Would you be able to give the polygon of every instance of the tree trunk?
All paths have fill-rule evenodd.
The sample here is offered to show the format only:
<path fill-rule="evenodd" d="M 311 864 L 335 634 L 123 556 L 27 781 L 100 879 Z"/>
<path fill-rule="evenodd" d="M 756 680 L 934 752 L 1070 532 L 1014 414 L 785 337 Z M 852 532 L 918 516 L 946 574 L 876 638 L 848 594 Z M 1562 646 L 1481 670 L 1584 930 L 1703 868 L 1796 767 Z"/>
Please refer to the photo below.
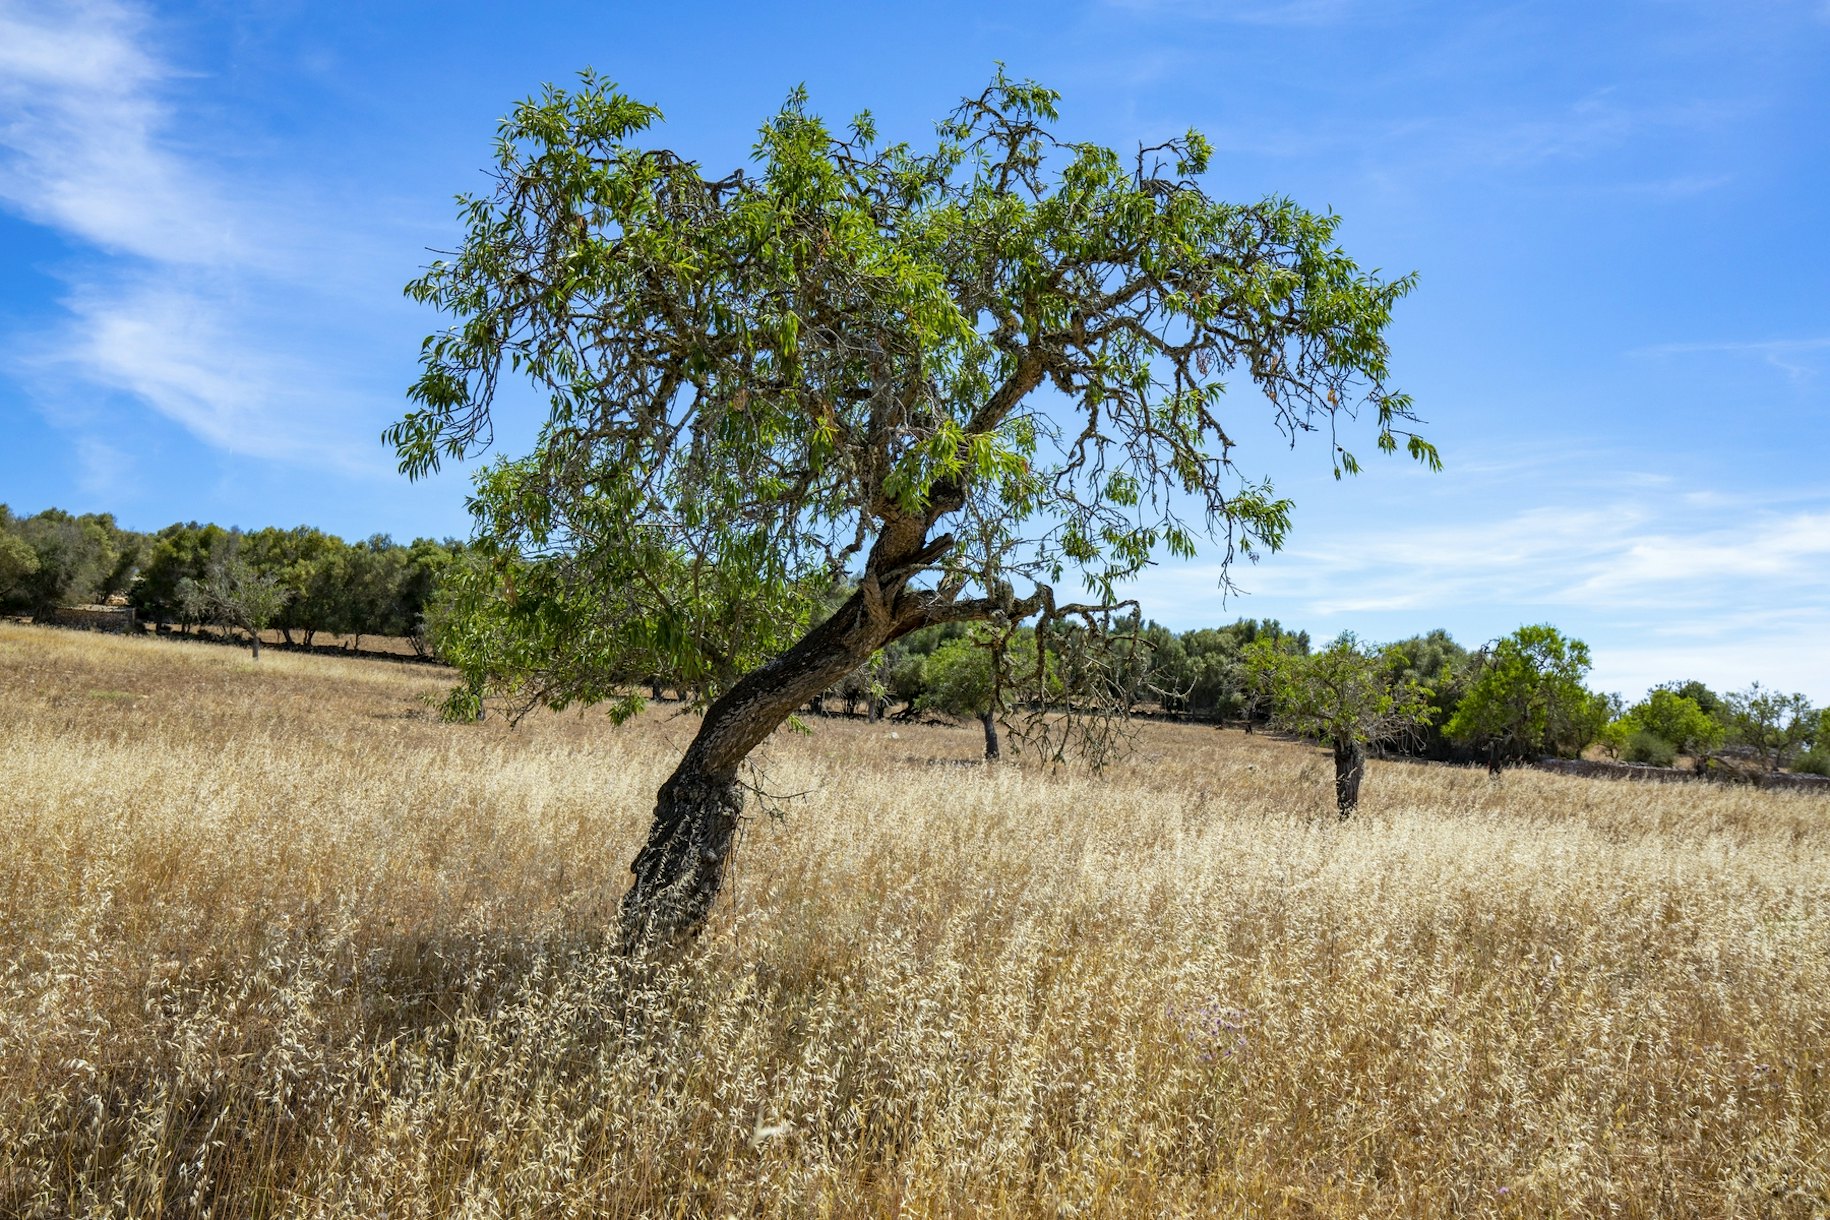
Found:
<path fill-rule="evenodd" d="M 737 771 L 748 754 L 796 711 L 858 667 L 892 636 L 895 626 L 879 609 L 875 614 L 860 593 L 784 653 L 742 678 L 707 708 L 699 730 L 671 777 L 661 786 L 647 840 L 630 867 L 634 879 L 621 904 L 621 935 L 625 952 L 647 947 L 664 951 L 691 939 L 709 921 L 744 804 Z"/>
<path fill-rule="evenodd" d="M 1498 778 L 1502 775 L 1500 745 L 1496 742 L 1489 745 L 1488 772 L 1490 777 Z"/>
<path fill-rule="evenodd" d="M 257 662 L 260 659 L 261 647 L 261 641 L 259 632 L 250 630 L 248 633 L 252 655 L 252 659 Z"/>
<path fill-rule="evenodd" d="M 985 737 L 985 760 L 996 761 L 1000 759 L 1000 745 L 995 714 L 992 710 L 988 710 L 980 715 Z"/>
<path fill-rule="evenodd" d="M 1344 821 L 1358 809 L 1361 782 L 1365 771 L 1366 756 L 1363 744 L 1355 739 L 1350 738 L 1334 742 L 1335 782 L 1338 815 Z"/>

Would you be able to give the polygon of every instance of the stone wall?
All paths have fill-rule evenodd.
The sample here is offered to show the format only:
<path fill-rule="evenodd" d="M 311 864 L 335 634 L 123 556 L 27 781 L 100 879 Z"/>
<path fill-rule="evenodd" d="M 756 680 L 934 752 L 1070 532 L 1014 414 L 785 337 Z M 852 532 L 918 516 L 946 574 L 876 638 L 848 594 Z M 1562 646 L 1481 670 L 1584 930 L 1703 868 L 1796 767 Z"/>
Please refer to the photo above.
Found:
<path fill-rule="evenodd" d="M 136 628 L 135 612 L 131 607 L 87 605 L 85 606 L 61 607 L 49 618 L 52 624 L 58 626 L 130 635 Z"/>
<path fill-rule="evenodd" d="M 1587 777 L 1635 780 L 1650 782 L 1689 782 L 1693 781 L 1746 782 L 1758 787 L 1816 791 L 1830 794 L 1830 777 L 1761 771 L 1722 772 L 1710 775 L 1700 774 L 1693 770 L 1604 761 L 1543 758 L 1535 764 L 1539 769 Z"/>

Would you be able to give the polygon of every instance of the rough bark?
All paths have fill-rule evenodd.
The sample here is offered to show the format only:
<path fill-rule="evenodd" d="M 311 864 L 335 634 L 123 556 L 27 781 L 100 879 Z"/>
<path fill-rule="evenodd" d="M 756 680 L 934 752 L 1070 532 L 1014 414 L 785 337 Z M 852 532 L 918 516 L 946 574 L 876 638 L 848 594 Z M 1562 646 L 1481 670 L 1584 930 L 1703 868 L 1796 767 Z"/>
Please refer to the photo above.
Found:
<path fill-rule="evenodd" d="M 860 592 L 790 649 L 740 680 L 708 707 L 700 728 L 671 777 L 660 789 L 648 839 L 630 867 L 634 879 L 620 906 L 622 939 L 626 952 L 642 947 L 664 949 L 690 939 L 702 929 L 712 913 L 742 811 L 743 792 L 737 776 L 744 758 L 793 713 L 865 661 L 900 629 L 883 607 L 881 595 L 873 599 Z"/>
<path fill-rule="evenodd" d="M 984 618 L 999 609 L 1023 615 L 1035 612 L 1042 594 L 1018 603 L 967 601 L 907 587 L 912 578 L 938 561 L 955 543 L 950 533 L 930 540 L 927 533 L 940 518 L 962 506 L 964 495 L 957 488 L 936 484 L 924 515 L 887 514 L 854 593 L 840 608 L 784 652 L 741 678 L 707 708 L 700 728 L 672 776 L 660 789 L 647 840 L 630 867 L 634 879 L 621 904 L 621 938 L 626 953 L 641 948 L 664 951 L 692 938 L 706 925 L 717 897 L 743 805 L 738 773 L 744 759 L 793 713 L 867 661 L 879 648 L 921 627 L 938 622 Z"/>
<path fill-rule="evenodd" d="M 996 761 L 1000 759 L 1000 745 L 995 714 L 990 709 L 980 715 L 985 737 L 985 760 Z"/>
<path fill-rule="evenodd" d="M 1334 742 L 1335 782 L 1338 815 L 1344 821 L 1357 810 L 1361 783 L 1364 775 L 1366 757 L 1364 745 L 1355 739 L 1350 738 Z"/>

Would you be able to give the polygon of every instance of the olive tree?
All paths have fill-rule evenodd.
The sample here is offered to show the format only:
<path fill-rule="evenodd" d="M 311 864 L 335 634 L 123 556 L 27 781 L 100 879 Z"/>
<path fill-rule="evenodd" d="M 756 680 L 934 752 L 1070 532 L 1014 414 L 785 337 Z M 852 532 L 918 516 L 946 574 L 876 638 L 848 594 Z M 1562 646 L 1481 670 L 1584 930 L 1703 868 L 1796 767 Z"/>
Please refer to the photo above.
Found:
<path fill-rule="evenodd" d="M 1368 748 L 1413 734 L 1430 718 L 1432 689 L 1405 672 L 1409 661 L 1391 649 L 1366 648 L 1350 633 L 1344 633 L 1323 650 L 1305 654 L 1278 648 L 1265 639 L 1246 649 L 1246 666 L 1255 684 L 1268 691 L 1274 723 L 1290 731 L 1330 743 L 1334 759 L 1336 803 L 1339 816 L 1345 821 L 1358 807 Z"/>
<path fill-rule="evenodd" d="M 1222 563 L 1279 547 L 1291 505 L 1239 467 L 1223 408 L 1227 387 L 1248 384 L 1284 433 L 1322 432 L 1337 475 L 1359 469 L 1342 425 L 1367 413 L 1375 446 L 1437 466 L 1435 450 L 1411 431 L 1412 402 L 1389 387 L 1387 323 L 1413 279 L 1364 273 L 1336 244 L 1337 220 L 1280 198 L 1229 204 L 1202 189 L 1211 148 L 1194 131 L 1131 155 L 1056 136 L 1056 93 L 999 75 L 942 121 L 931 145 L 881 141 L 869 114 L 829 127 L 798 90 L 759 130 L 752 167 L 715 174 L 649 138 L 659 112 L 586 73 L 577 89 L 547 88 L 501 122 L 492 188 L 460 199 L 463 241 L 408 288 L 452 320 L 425 340 L 409 413 L 385 433 L 410 477 L 490 444 L 493 407 L 511 384 L 534 386 L 547 416 L 532 453 L 484 468 L 472 496 L 479 561 L 462 569 L 454 603 L 475 622 L 446 636 L 466 680 L 456 702 L 502 692 L 553 706 L 604 700 L 616 718 L 635 713 L 643 675 L 664 674 L 704 694 L 701 726 L 661 792 L 621 910 L 627 945 L 662 945 L 698 931 L 710 913 L 744 804 L 744 759 L 794 712 L 893 640 L 938 623 L 1097 620 L 1119 587 L 1161 554 L 1187 558 L 1208 538 Z M 852 592 L 823 618 L 813 607 L 841 579 Z M 1056 598 L 1067 580 L 1091 596 Z"/>
<path fill-rule="evenodd" d="M 953 716 L 977 718 L 984 733 L 984 759 L 995 762 L 1002 754 L 998 729 L 999 719 L 1020 703 L 1042 710 L 1070 695 L 1053 673 L 1052 657 L 1039 648 L 1035 633 L 1027 630 L 998 631 L 981 626 L 968 635 L 942 643 L 925 661 L 923 676 L 925 688 L 918 705 Z"/>

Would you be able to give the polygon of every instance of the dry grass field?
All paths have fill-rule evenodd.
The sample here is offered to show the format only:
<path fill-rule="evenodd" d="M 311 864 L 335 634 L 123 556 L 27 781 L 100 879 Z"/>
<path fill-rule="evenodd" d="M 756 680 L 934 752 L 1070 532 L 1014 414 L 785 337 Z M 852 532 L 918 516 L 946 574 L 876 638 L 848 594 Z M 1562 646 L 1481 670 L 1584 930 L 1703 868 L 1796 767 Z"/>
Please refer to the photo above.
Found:
<path fill-rule="evenodd" d="M 655 790 L 693 726 L 665 710 L 619 732 L 591 714 L 447 727 L 424 710 L 437 670 L 338 660 L 0 626 L 0 1216 L 1824 1216 L 1830 1213 L 1830 800 L 1796 794 L 1374 764 L 1361 818 L 1335 825 L 1323 753 L 1212 728 L 1149 727 L 1137 754 L 1105 774 L 943 765 L 976 752 L 977 730 L 827 722 L 768 746 L 768 784 L 805 796 L 749 828 L 721 916 L 689 960 L 661 966 L 619 960 L 606 933 Z"/>

